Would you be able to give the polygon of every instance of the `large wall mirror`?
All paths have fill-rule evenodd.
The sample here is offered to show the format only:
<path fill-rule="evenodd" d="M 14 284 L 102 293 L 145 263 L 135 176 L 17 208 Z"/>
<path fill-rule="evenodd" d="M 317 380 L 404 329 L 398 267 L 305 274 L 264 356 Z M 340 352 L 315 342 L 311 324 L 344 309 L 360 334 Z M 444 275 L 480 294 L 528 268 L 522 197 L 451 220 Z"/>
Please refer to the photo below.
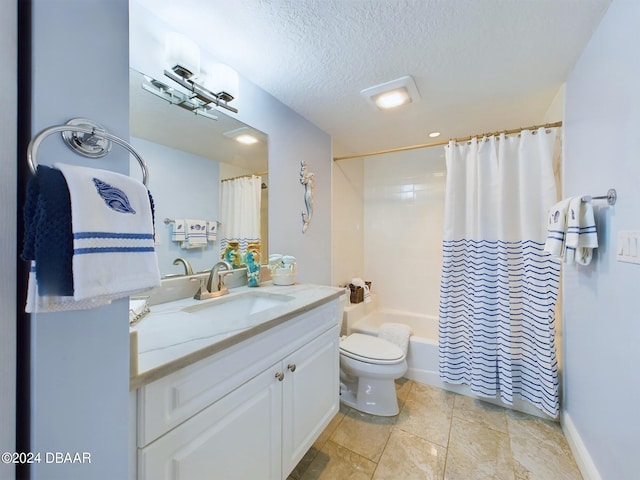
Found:
<path fill-rule="evenodd" d="M 221 221 L 221 182 L 252 175 L 260 175 L 261 193 L 260 225 L 261 249 L 261 262 L 266 263 L 268 248 L 267 226 L 268 196 L 268 154 L 267 135 L 215 109 L 208 111 L 206 116 L 196 114 L 155 95 L 144 88 L 145 84 L 153 86 L 170 83 L 168 79 L 152 79 L 131 68 L 130 73 L 130 130 L 131 142 L 149 165 L 149 189 L 153 197 L 155 206 L 156 246 L 160 270 L 163 276 L 185 274 L 185 269 L 180 262 L 173 264 L 177 258 L 183 258 L 193 266 L 194 272 L 210 269 L 220 258 L 222 237 L 225 226 L 219 225 L 216 239 L 209 238 L 205 246 L 191 246 L 175 239 L 171 220 L 200 219 L 207 221 Z M 260 141 L 249 145 L 238 142 L 235 135 L 239 132 L 250 132 Z M 243 211 L 231 207 L 235 216 L 242 217 Z"/>

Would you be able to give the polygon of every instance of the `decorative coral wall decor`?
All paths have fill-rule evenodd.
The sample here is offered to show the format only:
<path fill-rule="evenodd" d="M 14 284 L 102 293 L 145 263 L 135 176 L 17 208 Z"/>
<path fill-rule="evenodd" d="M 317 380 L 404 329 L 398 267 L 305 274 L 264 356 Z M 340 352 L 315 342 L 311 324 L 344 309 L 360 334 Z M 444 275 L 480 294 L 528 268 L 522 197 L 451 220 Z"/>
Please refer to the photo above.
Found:
<path fill-rule="evenodd" d="M 313 213 L 313 204 L 314 182 L 314 173 L 308 172 L 308 167 L 306 161 L 301 161 L 300 182 L 304 187 L 305 191 L 304 193 L 305 211 L 302 212 L 302 217 L 303 225 L 302 232 L 305 233 L 309 227 Z"/>

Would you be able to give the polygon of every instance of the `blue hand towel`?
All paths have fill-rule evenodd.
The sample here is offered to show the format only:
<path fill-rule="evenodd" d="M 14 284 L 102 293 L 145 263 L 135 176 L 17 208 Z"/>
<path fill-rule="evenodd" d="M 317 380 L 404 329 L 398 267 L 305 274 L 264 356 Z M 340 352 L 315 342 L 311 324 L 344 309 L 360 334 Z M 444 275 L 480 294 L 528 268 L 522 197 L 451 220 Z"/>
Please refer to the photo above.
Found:
<path fill-rule="evenodd" d="M 106 301 L 139 293 L 160 285 L 160 278 L 154 246 L 154 235 L 153 216 L 149 194 L 145 186 L 135 179 L 115 172 L 57 163 L 53 165 L 62 172 L 68 186 L 71 202 L 73 242 L 73 263 L 74 297 L 76 301 L 91 300 Z"/>
<path fill-rule="evenodd" d="M 73 296 L 72 258 L 73 254 L 71 220 L 71 207 L 69 194 L 65 178 L 59 170 L 40 165 L 35 176 L 31 178 L 28 184 L 24 213 L 24 238 L 22 259 L 34 262 L 34 270 L 40 295 Z"/>

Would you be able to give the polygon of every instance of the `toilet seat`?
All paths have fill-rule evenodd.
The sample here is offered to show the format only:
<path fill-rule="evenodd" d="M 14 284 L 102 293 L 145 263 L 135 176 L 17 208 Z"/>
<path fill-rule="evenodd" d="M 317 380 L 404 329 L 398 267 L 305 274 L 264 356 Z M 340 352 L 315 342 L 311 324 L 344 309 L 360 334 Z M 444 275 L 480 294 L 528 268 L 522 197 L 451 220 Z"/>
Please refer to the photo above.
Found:
<path fill-rule="evenodd" d="M 377 364 L 394 364 L 402 362 L 405 357 L 404 353 L 397 345 L 382 339 L 364 334 L 354 333 L 340 341 L 340 353 L 350 358 L 368 363 Z"/>

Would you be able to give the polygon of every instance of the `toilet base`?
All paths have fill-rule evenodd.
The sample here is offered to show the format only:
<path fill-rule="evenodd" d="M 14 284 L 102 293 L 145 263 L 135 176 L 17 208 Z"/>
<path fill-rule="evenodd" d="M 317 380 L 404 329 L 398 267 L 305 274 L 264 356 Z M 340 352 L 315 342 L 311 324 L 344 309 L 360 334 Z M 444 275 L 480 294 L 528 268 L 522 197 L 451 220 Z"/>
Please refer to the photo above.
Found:
<path fill-rule="evenodd" d="M 340 387 L 340 400 L 343 404 L 362 412 L 378 416 L 396 416 L 399 412 L 394 379 L 375 379 L 364 377 L 360 377 L 351 382 L 341 382 Z"/>

